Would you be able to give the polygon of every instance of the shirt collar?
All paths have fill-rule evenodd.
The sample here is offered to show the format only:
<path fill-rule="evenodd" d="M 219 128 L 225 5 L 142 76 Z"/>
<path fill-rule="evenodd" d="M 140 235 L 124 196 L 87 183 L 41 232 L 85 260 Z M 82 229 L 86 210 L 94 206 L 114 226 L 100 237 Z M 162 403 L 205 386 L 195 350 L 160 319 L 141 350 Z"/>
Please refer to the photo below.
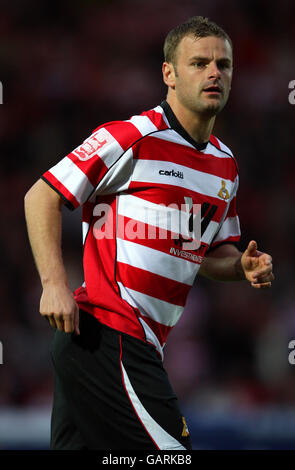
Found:
<path fill-rule="evenodd" d="M 201 143 L 199 143 L 194 140 L 183 127 L 178 120 L 175 115 L 170 106 L 166 100 L 163 100 L 160 106 L 163 108 L 169 123 L 172 129 L 176 131 L 179 134 L 186 140 L 191 144 L 198 150 L 204 150 L 209 142 Z"/>

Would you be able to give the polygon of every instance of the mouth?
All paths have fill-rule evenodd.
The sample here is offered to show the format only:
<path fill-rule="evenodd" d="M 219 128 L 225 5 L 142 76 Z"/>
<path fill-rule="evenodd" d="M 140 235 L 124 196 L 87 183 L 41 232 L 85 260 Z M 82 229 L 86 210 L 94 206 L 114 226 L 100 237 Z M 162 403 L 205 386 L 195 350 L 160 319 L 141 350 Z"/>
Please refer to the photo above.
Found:
<path fill-rule="evenodd" d="M 221 95 L 222 91 L 222 89 L 217 85 L 211 85 L 203 89 L 203 93 L 204 92 L 209 95 Z"/>

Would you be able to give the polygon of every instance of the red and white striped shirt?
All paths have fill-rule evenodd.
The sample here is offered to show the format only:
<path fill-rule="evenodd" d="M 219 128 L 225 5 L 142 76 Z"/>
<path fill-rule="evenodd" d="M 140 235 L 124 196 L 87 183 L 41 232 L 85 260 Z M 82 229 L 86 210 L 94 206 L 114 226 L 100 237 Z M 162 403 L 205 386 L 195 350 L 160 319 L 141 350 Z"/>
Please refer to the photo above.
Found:
<path fill-rule="evenodd" d="M 212 135 L 208 143 L 199 144 L 194 141 L 178 122 L 168 103 L 164 101 L 157 107 L 125 121 L 108 122 L 99 127 L 77 148 L 44 174 L 42 178 L 61 195 L 69 208 L 74 209 L 82 204 L 82 221 L 84 252 L 83 261 L 85 283 L 75 291 L 75 298 L 79 306 L 93 315 L 103 324 L 153 344 L 161 355 L 168 334 L 180 318 L 184 308 L 187 296 L 197 274 L 206 251 L 224 243 L 234 243 L 240 240 L 240 229 L 238 216 L 236 212 L 236 195 L 238 184 L 238 174 L 237 165 L 231 151 L 218 139 Z M 185 247 L 186 240 L 195 239 L 191 231 L 191 207 L 199 207 L 200 237 L 198 245 Z"/>

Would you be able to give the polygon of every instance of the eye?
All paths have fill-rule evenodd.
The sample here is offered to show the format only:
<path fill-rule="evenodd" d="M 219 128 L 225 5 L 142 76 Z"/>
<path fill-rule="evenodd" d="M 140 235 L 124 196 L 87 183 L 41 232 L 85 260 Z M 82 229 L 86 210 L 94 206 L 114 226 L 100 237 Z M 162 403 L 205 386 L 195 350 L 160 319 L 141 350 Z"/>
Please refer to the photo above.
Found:
<path fill-rule="evenodd" d="M 222 62 L 218 64 L 219 69 L 223 70 L 228 69 L 231 67 L 229 62 Z"/>
<path fill-rule="evenodd" d="M 193 62 L 192 65 L 197 68 L 203 68 L 207 65 L 206 64 L 205 62 L 197 61 L 198 62 Z"/>

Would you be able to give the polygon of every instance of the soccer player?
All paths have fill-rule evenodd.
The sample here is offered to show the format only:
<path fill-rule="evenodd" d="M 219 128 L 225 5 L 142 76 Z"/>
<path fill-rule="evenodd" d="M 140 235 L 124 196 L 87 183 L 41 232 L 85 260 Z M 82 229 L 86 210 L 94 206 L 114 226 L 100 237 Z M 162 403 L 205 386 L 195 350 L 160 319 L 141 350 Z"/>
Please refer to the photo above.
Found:
<path fill-rule="evenodd" d="M 39 311 L 56 330 L 51 353 L 55 374 L 55 385 L 51 429 L 51 449 L 120 449 L 171 450 L 192 449 L 189 432 L 163 365 L 163 350 L 168 334 L 177 322 L 184 308 L 187 296 L 197 274 L 213 279 L 227 281 L 247 280 L 254 288 L 270 287 L 273 279 L 271 255 L 258 251 L 257 243 L 252 239 L 243 253 L 236 246 L 240 236 L 239 220 L 236 210 L 236 198 L 238 183 L 238 168 L 232 153 L 212 132 L 216 116 L 226 104 L 230 91 L 233 69 L 232 42 L 223 29 L 206 18 L 197 16 L 178 26 L 167 35 L 164 46 L 163 79 L 168 88 L 167 98 L 159 106 L 123 121 L 108 122 L 98 127 L 83 143 L 44 174 L 25 195 L 25 208 L 29 237 L 43 289 Z M 69 288 L 61 250 L 62 203 L 72 210 L 82 205 L 84 284 L 73 293 Z"/>

